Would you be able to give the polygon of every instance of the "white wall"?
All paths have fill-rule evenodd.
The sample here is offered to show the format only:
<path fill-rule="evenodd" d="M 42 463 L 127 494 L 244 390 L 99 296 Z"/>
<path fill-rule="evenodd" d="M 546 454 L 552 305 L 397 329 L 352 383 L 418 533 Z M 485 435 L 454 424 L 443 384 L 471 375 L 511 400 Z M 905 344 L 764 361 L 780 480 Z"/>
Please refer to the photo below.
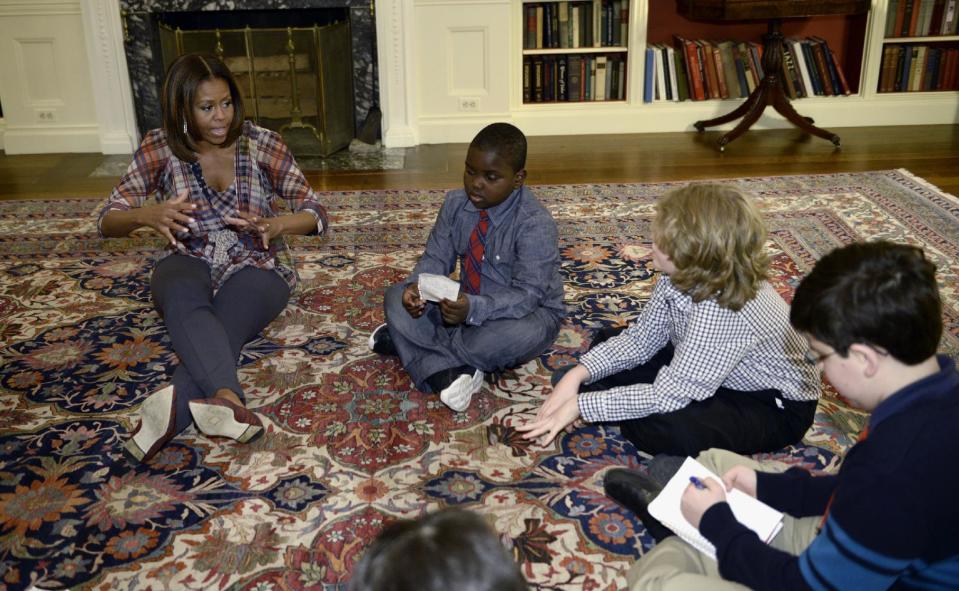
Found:
<path fill-rule="evenodd" d="M 429 143 L 442 142 L 469 141 L 479 129 L 490 122 L 510 119 L 510 61 L 512 53 L 511 9 L 510 0 L 414 0 L 413 69 L 413 100 L 417 115 L 416 121 L 419 138 Z"/>
<path fill-rule="evenodd" d="M 0 86 L 0 100 L 3 106 L 5 125 L 3 144 L 7 154 L 58 152 L 99 152 L 100 144 L 79 0 L 0 0 Z"/>

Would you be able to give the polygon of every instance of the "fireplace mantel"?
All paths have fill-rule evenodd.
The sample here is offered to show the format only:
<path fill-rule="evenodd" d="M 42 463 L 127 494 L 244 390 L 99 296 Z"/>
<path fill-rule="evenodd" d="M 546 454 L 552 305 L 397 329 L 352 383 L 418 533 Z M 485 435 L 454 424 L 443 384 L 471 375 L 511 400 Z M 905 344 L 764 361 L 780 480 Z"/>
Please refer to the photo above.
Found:
<path fill-rule="evenodd" d="M 109 137 L 114 152 L 130 151 L 139 144 L 134 107 L 134 93 L 130 83 L 130 68 L 125 54 L 124 23 L 120 15 L 121 2 L 117 0 L 86 0 L 82 3 L 84 25 L 90 58 L 95 99 L 103 144 Z M 382 132 L 384 145 L 391 147 L 411 146 L 417 144 L 412 125 L 407 74 L 409 70 L 410 40 L 405 24 L 411 22 L 412 0 L 377 0 L 375 14 L 375 27 L 377 38 L 379 73 L 378 77 L 380 106 L 383 113 Z M 271 2 L 272 7 L 301 8 L 313 3 L 308 0 L 292 0 L 284 2 Z M 136 3 L 153 9 L 166 3 L 162 0 Z M 232 8 L 245 3 L 232 1 L 222 3 Z M 180 1 L 181 6 L 198 3 Z"/>

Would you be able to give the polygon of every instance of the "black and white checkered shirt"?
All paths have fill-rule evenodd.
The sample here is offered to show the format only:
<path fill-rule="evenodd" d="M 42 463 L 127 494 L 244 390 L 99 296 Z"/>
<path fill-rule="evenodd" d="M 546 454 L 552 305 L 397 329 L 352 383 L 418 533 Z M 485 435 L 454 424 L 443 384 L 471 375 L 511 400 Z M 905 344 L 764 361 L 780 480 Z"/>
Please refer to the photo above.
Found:
<path fill-rule="evenodd" d="M 669 365 L 662 368 L 652 384 L 638 384 L 613 388 L 605 391 L 580 393 L 578 401 L 581 417 L 590 422 L 627 420 L 679 410 L 692 402 L 710 398 L 719 387 L 745 391 L 779 389 L 788 400 L 809 401 L 818 399 L 821 385 L 820 370 L 803 359 L 808 344 L 789 324 L 789 307 L 768 282 L 763 282 L 756 296 L 737 312 L 722 308 L 713 299 L 694 303 L 690 297 L 676 289 L 666 275 L 661 275 L 650 299 L 637 318 L 623 333 L 597 346 L 579 359 L 590 374 L 589 383 L 645 363 L 670 341 L 674 347 L 674 355 Z"/>

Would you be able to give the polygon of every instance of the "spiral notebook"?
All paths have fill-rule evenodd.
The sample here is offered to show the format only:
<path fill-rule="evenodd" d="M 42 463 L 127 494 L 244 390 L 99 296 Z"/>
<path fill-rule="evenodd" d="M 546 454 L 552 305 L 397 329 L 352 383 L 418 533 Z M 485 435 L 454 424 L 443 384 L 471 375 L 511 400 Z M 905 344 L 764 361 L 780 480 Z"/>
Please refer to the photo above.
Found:
<path fill-rule="evenodd" d="M 648 505 L 650 515 L 675 532 L 679 537 L 711 558 L 716 559 L 716 549 L 706 538 L 683 517 L 680 507 L 682 494 L 690 483 L 690 475 L 701 479 L 710 478 L 722 483 L 721 478 L 710 471 L 695 459 L 688 457 L 657 497 Z M 738 521 L 756 533 L 763 542 L 769 543 L 783 527 L 783 514 L 764 503 L 738 490 L 727 491 L 727 501 L 734 515 Z"/>

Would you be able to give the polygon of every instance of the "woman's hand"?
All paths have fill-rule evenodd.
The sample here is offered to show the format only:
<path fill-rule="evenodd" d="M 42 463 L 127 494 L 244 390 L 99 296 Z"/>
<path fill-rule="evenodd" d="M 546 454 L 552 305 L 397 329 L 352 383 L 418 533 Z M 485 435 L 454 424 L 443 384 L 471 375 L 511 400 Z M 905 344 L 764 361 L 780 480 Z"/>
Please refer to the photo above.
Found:
<path fill-rule="evenodd" d="M 721 502 L 725 502 L 726 497 L 723 485 L 712 478 L 705 478 L 702 482 L 705 488 L 701 489 L 690 483 L 684 492 L 681 499 L 681 511 L 686 520 L 698 530 L 703 514 L 714 505 Z"/>
<path fill-rule="evenodd" d="M 268 249 L 270 241 L 275 238 L 284 234 L 285 228 L 283 220 L 285 216 L 275 217 L 259 217 L 246 212 L 238 212 L 237 217 L 225 216 L 224 219 L 229 223 L 244 231 L 256 234 L 260 237 L 262 244 L 264 250 Z"/>
<path fill-rule="evenodd" d="M 175 198 L 156 204 L 138 208 L 136 215 L 140 225 L 150 227 L 163 236 L 176 248 L 181 247 L 174 237 L 175 233 L 190 233 L 188 225 L 196 221 L 186 213 L 195 210 L 196 205 L 188 201 L 189 191 L 184 189 Z"/>

